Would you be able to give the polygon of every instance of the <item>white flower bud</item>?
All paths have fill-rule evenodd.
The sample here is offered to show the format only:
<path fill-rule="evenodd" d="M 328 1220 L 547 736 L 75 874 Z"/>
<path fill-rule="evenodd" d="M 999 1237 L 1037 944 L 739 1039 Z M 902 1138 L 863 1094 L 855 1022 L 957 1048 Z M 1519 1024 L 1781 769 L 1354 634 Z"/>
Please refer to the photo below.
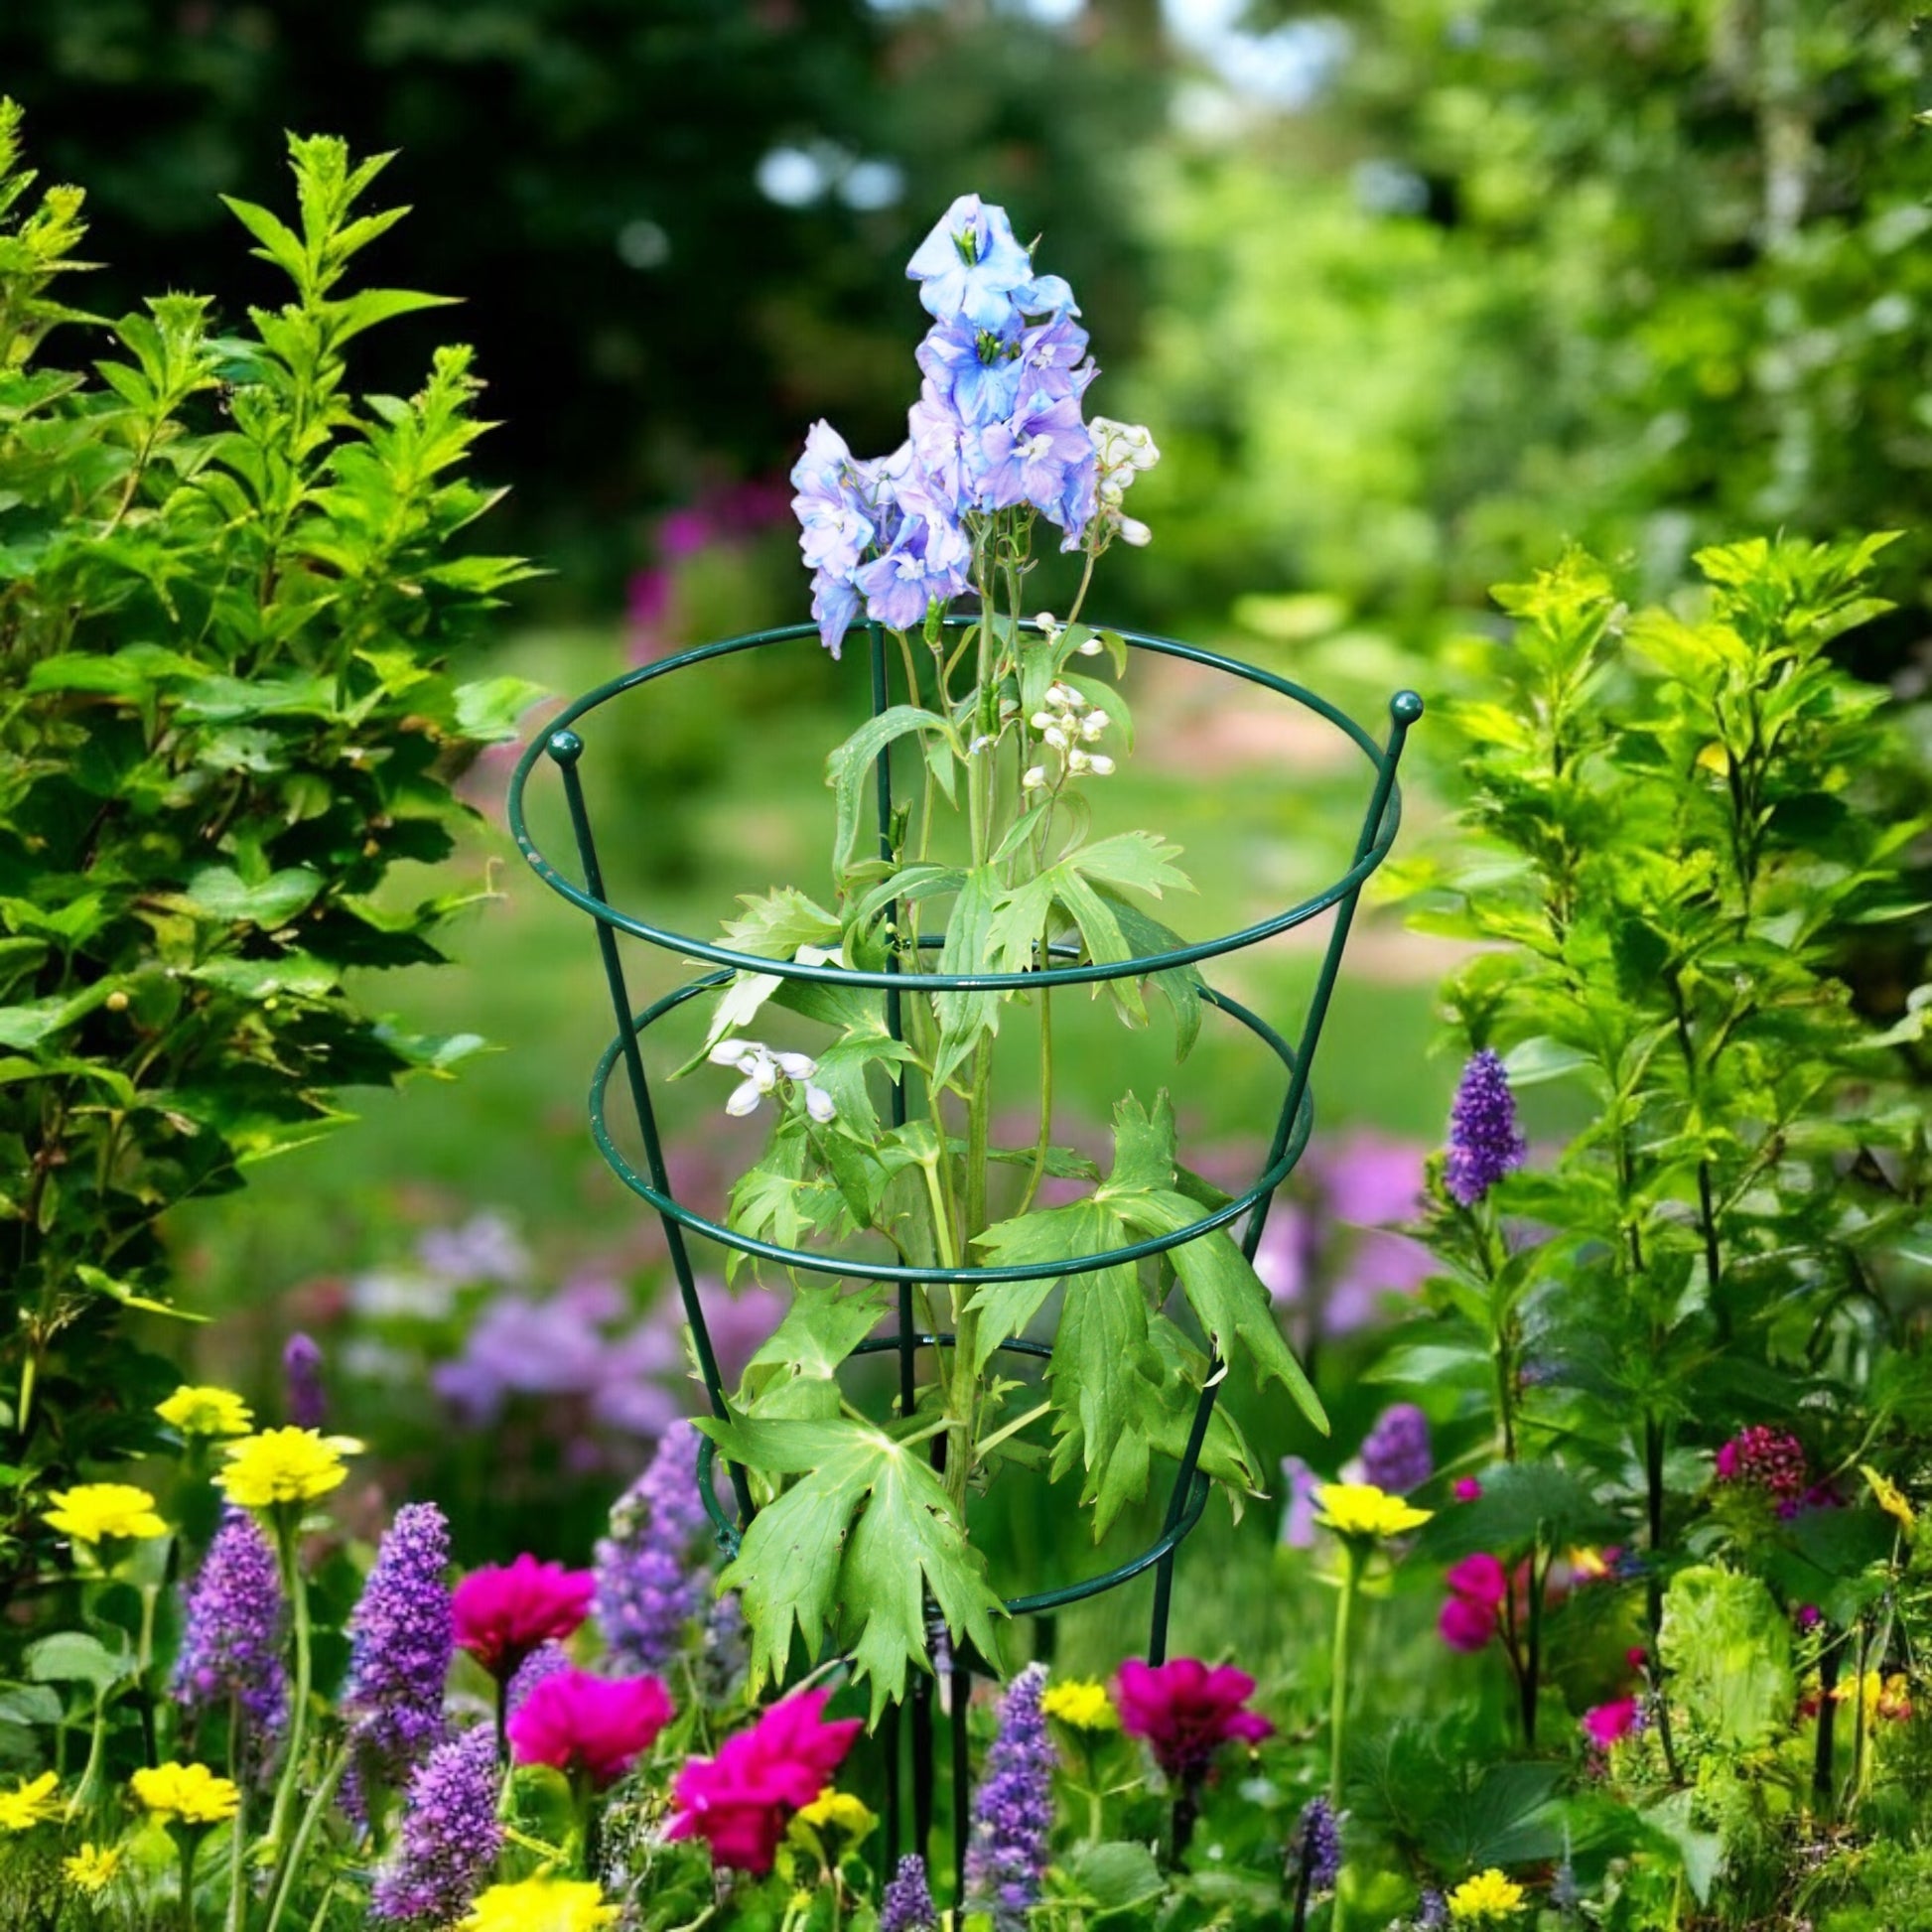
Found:
<path fill-rule="evenodd" d="M 811 1118 L 822 1125 L 834 1119 L 836 1110 L 834 1100 L 827 1091 L 815 1085 L 807 1085 L 805 1092 L 805 1104 Z"/>
<path fill-rule="evenodd" d="M 1120 535 L 1125 542 L 1136 547 L 1144 547 L 1150 542 L 1152 532 L 1145 522 L 1133 518 L 1122 517 L 1120 527 Z"/>
<path fill-rule="evenodd" d="M 743 1117 L 755 1111 L 759 1105 L 761 1097 L 761 1090 L 756 1080 L 748 1079 L 736 1089 L 727 1100 L 725 1109 L 729 1116 Z"/>
<path fill-rule="evenodd" d="M 1069 770 L 1077 773 L 1087 769 L 1090 762 L 1089 755 L 1076 747 L 1068 752 L 1066 760 Z"/>
<path fill-rule="evenodd" d="M 969 746 L 969 756 L 975 756 L 983 750 L 994 745 L 996 741 L 992 735 L 982 734 L 973 739 Z"/>
<path fill-rule="evenodd" d="M 1023 777 L 1023 789 L 1032 790 L 1041 788 L 1047 779 L 1043 766 L 1035 765 L 1027 769 Z"/>
<path fill-rule="evenodd" d="M 1116 767 L 1114 759 L 1103 754 L 1095 754 L 1085 759 L 1093 774 L 1105 777 L 1112 774 Z"/>
<path fill-rule="evenodd" d="M 1054 717 L 1043 709 L 1033 714 L 1030 722 L 1033 729 L 1036 731 L 1043 732 L 1053 725 Z"/>
<path fill-rule="evenodd" d="M 737 1065 L 745 1056 L 763 1050 L 759 1042 L 741 1039 L 735 1037 L 725 1039 L 711 1048 L 707 1056 L 710 1063 L 720 1065 Z"/>
<path fill-rule="evenodd" d="M 1100 656 L 1105 648 L 1100 638 L 1096 636 L 1085 638 L 1076 648 L 1076 654 L 1089 657 Z"/>
<path fill-rule="evenodd" d="M 1104 710 L 1096 709 L 1081 721 L 1080 730 L 1082 739 L 1088 742 L 1096 740 L 1101 736 L 1110 722 L 1109 716 Z"/>
<path fill-rule="evenodd" d="M 1051 703 L 1075 710 L 1084 710 L 1088 701 L 1078 692 L 1072 688 L 1056 681 L 1047 688 L 1046 699 Z"/>
<path fill-rule="evenodd" d="M 1056 724 L 1045 729 L 1042 734 L 1043 741 L 1057 750 L 1066 751 L 1068 742 L 1066 735 Z"/>
<path fill-rule="evenodd" d="M 793 1079 L 807 1079 L 817 1072 L 817 1062 L 807 1055 L 796 1052 L 781 1052 L 775 1055 L 776 1063 L 786 1076 Z"/>
<path fill-rule="evenodd" d="M 1047 611 L 1041 611 L 1036 616 L 1035 621 L 1036 624 L 1042 631 L 1053 632 L 1061 628 L 1055 616 Z"/>
<path fill-rule="evenodd" d="M 779 1075 L 776 1063 L 765 1055 L 760 1055 L 749 1070 L 751 1080 L 761 1093 L 770 1093 L 776 1086 Z"/>

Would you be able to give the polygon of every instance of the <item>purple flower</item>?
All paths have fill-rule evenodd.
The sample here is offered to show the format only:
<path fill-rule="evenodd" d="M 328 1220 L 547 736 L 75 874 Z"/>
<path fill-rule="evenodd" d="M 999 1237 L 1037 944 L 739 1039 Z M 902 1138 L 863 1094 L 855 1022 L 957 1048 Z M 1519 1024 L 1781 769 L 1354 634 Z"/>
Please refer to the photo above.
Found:
<path fill-rule="evenodd" d="M 454 1648 L 451 1591 L 444 1577 L 450 1562 L 448 1525 L 436 1504 L 403 1505 L 379 1546 L 377 1556 L 350 1623 L 351 1653 L 342 1704 L 359 1771 L 396 1782 L 444 1735 L 443 1697 Z"/>
<path fill-rule="evenodd" d="M 958 318 L 934 325 L 915 351 L 915 358 L 926 380 L 921 399 L 932 408 L 949 411 L 963 428 L 979 428 L 1007 417 L 1017 404 L 1021 382 L 1028 370 L 1020 338 L 974 328 Z M 1067 327 L 1084 342 L 1085 335 L 1068 322 Z"/>
<path fill-rule="evenodd" d="M 547 1640 L 528 1654 L 511 1677 L 504 1692 L 504 1713 L 512 1716 L 537 1685 L 571 1666 L 569 1655 L 561 1643 Z"/>
<path fill-rule="evenodd" d="M 1075 397 L 1035 386 L 1026 393 L 1012 416 L 990 426 L 979 435 L 979 460 L 972 481 L 972 498 L 978 506 L 995 509 L 1031 504 L 1065 529 L 1067 498 L 1077 492 L 1078 479 L 1085 476 L 1090 496 L 1098 463 Z"/>
<path fill-rule="evenodd" d="M 991 1912 L 993 1932 L 1026 1932 L 1030 1910 L 1041 1897 L 1052 1815 L 1051 1779 L 1056 1757 L 1040 1703 L 1047 1674 L 1043 1665 L 1032 1664 L 1017 1676 L 1002 1702 L 999 1725 L 976 1798 L 965 1868 L 967 1905 Z"/>
<path fill-rule="evenodd" d="M 430 1230 L 419 1237 L 417 1257 L 423 1268 L 456 1287 L 492 1282 L 508 1285 L 528 1279 L 531 1267 L 530 1257 L 508 1220 L 499 1213 L 480 1212 L 457 1228 Z"/>
<path fill-rule="evenodd" d="M 283 1595 L 275 1552 L 251 1514 L 232 1507 L 227 1510 L 187 1600 L 184 1631 L 172 1687 L 174 1698 L 192 1713 L 205 1713 L 232 1702 L 251 1729 L 248 1741 L 254 1764 L 265 1769 L 270 1741 L 282 1730 L 287 1717 L 288 1683 L 282 1659 Z"/>
<path fill-rule="evenodd" d="M 822 419 L 809 429 L 804 451 L 789 475 L 796 492 L 791 504 L 800 524 L 800 550 L 807 567 L 832 579 L 848 578 L 876 537 L 876 524 L 859 486 L 858 469 L 843 438 Z"/>
<path fill-rule="evenodd" d="M 498 1776 L 494 1740 L 486 1726 L 477 1726 L 437 1746 L 410 1778 L 397 1850 L 376 1876 L 371 1899 L 371 1913 L 377 1918 L 449 1925 L 465 1915 L 487 1878 L 502 1847 L 502 1830 L 497 1820 Z"/>
<path fill-rule="evenodd" d="M 1809 1500 L 1813 1487 L 1805 1450 L 1795 1434 L 1762 1425 L 1748 1426 L 1724 1444 L 1715 1454 L 1716 1480 L 1723 1485 L 1739 1485 L 1756 1490 L 1777 1504 L 1779 1514 L 1789 1519 Z"/>
<path fill-rule="evenodd" d="M 1360 1453 L 1364 1480 L 1391 1494 L 1407 1496 L 1428 1482 L 1434 1470 L 1428 1419 L 1415 1404 L 1397 1403 L 1383 1410 L 1362 1444 Z"/>
<path fill-rule="evenodd" d="M 953 519 L 948 505 L 932 490 L 909 477 L 897 483 L 895 495 L 904 518 L 889 552 L 856 571 L 853 584 L 866 596 L 868 617 L 895 629 L 909 629 L 923 621 L 930 603 L 948 603 L 968 588 L 972 548 Z"/>
<path fill-rule="evenodd" d="M 1526 1144 L 1517 1130 L 1515 1104 L 1501 1058 L 1486 1047 L 1471 1057 L 1464 1069 L 1452 1107 L 1445 1183 L 1450 1195 L 1463 1207 L 1473 1207 L 1503 1175 L 1522 1165 L 1527 1153 Z"/>
<path fill-rule="evenodd" d="M 938 1914 L 931 1894 L 924 1859 L 909 1853 L 899 1860 L 895 1875 L 885 1888 L 877 1932 L 938 1932 Z"/>
<path fill-rule="evenodd" d="M 708 1526 L 696 1473 L 700 1437 L 690 1421 L 678 1421 L 667 1430 L 647 1469 L 611 1510 L 611 1534 L 596 1545 L 593 1568 L 596 1579 L 595 1609 L 612 1666 L 620 1672 L 657 1672 L 668 1664 L 686 1627 L 702 1606 L 708 1573 L 692 1561 L 693 1546 Z"/>
<path fill-rule="evenodd" d="M 1291 1870 L 1298 1880 L 1302 1870 L 1307 1869 L 1311 1894 L 1324 1893 L 1333 1889 L 1340 1871 L 1341 1852 L 1338 1824 L 1332 1807 L 1326 1797 L 1316 1796 L 1303 1808 L 1291 1853 Z"/>
<path fill-rule="evenodd" d="M 1000 330 L 1014 316 L 1019 294 L 1030 293 L 1037 308 L 1047 308 L 1066 286 L 1062 283 L 1044 289 L 1045 301 L 1028 287 L 1034 281 L 1030 254 L 1015 236 L 1004 209 L 983 204 L 977 194 L 958 197 L 911 256 L 906 275 L 920 284 L 920 302 L 930 314 L 942 321 L 961 315 L 977 329 Z"/>
<path fill-rule="evenodd" d="M 1449 1914 L 1445 1896 L 1438 1888 L 1427 1887 L 1422 1891 L 1413 1925 L 1416 1932 L 1443 1932 L 1450 1923 Z"/>
<path fill-rule="evenodd" d="M 1284 1547 L 1305 1550 L 1313 1548 L 1317 1539 L 1314 1523 L 1316 1505 L 1315 1494 L 1320 1485 L 1320 1480 L 1302 1457 L 1291 1455 L 1282 1458 L 1281 1469 L 1287 1492 L 1279 1540 Z"/>
<path fill-rule="evenodd" d="M 327 1399 L 321 1375 L 323 1352 L 319 1344 L 306 1333 L 298 1332 L 291 1335 L 283 1350 L 282 1361 L 287 1419 L 292 1427 L 319 1431 L 327 1418 Z"/>

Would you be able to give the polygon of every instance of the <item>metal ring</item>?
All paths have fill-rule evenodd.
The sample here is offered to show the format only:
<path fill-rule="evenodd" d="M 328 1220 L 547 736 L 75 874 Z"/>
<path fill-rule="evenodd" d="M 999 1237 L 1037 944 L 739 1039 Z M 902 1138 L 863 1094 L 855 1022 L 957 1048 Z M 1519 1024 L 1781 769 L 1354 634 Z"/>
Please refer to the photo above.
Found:
<path fill-rule="evenodd" d="M 539 759 L 547 754 L 560 762 L 575 763 L 585 747 L 571 727 L 590 712 L 656 678 L 736 652 L 772 646 L 819 633 L 809 621 L 706 644 L 624 674 L 576 700 L 525 750 L 516 766 L 508 791 L 508 822 L 516 844 L 531 867 L 554 892 L 610 927 L 681 955 L 734 971 L 867 988 L 904 988 L 904 976 L 890 970 L 861 969 L 770 959 L 717 945 L 627 914 L 569 881 L 544 856 L 529 832 L 524 807 L 525 785 Z M 1028 973 L 919 974 L 928 991 L 998 991 L 1141 977 L 1236 951 L 1304 923 L 1350 897 L 1378 867 L 1395 841 L 1401 818 L 1401 789 L 1391 781 L 1388 806 L 1376 839 L 1340 879 L 1285 911 L 1230 934 L 1117 962 L 1061 966 Z M 1388 771 L 1389 756 L 1342 712 L 1303 686 L 1228 656 L 1175 640 L 1137 632 L 1117 631 L 1129 646 L 1192 662 L 1271 689 L 1334 725 L 1362 752 L 1378 778 Z M 1391 699 L 1390 713 L 1405 726 L 1420 714 L 1421 701 L 1405 690 Z M 954 617 L 947 623 L 957 627 L 971 621 Z M 1037 623 L 1024 619 L 1022 627 L 1037 631 Z"/>
<path fill-rule="evenodd" d="M 1284 1153 L 1249 1188 L 1178 1231 L 1047 1266 L 1015 1264 L 977 1268 L 923 1267 L 902 1262 L 848 1259 L 781 1246 L 745 1235 L 699 1214 L 656 1187 L 618 1150 L 606 1117 L 606 1090 L 628 1038 L 620 1033 L 600 1057 L 591 1088 L 590 1107 L 593 1135 L 609 1166 L 625 1186 L 670 1220 L 727 1248 L 791 1269 L 853 1279 L 960 1287 L 1044 1279 L 1086 1273 L 1170 1251 L 1236 1220 L 1274 1191 L 1296 1166 L 1312 1132 L 1313 1096 L 1306 1086 Z M 1294 1077 L 1294 1051 L 1280 1034 L 1241 1003 L 1204 985 L 1201 997 L 1246 1025 L 1274 1049 Z M 732 977 L 721 971 L 696 978 L 656 1001 L 634 1018 L 630 1036 L 639 1036 L 662 1016 Z"/>

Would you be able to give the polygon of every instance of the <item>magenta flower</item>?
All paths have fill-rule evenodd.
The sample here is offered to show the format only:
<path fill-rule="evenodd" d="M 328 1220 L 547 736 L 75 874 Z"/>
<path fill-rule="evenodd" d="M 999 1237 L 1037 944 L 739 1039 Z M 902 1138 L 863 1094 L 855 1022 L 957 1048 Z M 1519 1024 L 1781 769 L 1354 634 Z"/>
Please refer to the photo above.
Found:
<path fill-rule="evenodd" d="M 546 1764 L 568 1773 L 585 1772 L 595 1786 L 604 1787 L 624 1774 L 674 1715 L 672 1702 L 662 1683 L 654 1677 L 608 1679 L 568 1667 L 544 1677 L 529 1690 L 507 1720 L 507 1733 L 517 1764 Z"/>
<path fill-rule="evenodd" d="M 1462 1502 L 1470 1502 L 1480 1499 L 1483 1492 L 1479 1479 L 1472 1477 L 1457 1478 L 1451 1487 L 1455 1500 Z"/>
<path fill-rule="evenodd" d="M 1198 1784 L 1204 1776 L 1214 1752 L 1222 1743 L 1237 1739 L 1255 1744 L 1273 1733 L 1274 1726 L 1266 1718 L 1242 1708 L 1257 1686 L 1251 1677 L 1229 1665 L 1210 1669 L 1197 1659 L 1180 1658 L 1156 1666 L 1132 1658 L 1122 1665 L 1117 1682 L 1117 1702 L 1124 1731 L 1147 1739 L 1159 1764 L 1171 1779 L 1185 1785 Z"/>
<path fill-rule="evenodd" d="M 1488 1553 L 1475 1553 L 1452 1566 L 1444 1579 L 1450 1593 L 1439 1616 L 1439 1634 L 1451 1648 L 1468 1653 L 1481 1652 L 1496 1633 L 1498 1613 L 1511 1588 L 1507 1573 L 1499 1560 Z"/>
<path fill-rule="evenodd" d="M 1718 1483 L 1755 1489 L 1775 1504 L 1779 1516 L 1789 1519 L 1820 1492 L 1814 1491 L 1804 1449 L 1795 1435 L 1760 1424 L 1745 1428 L 1719 1448 L 1714 1465 Z"/>
<path fill-rule="evenodd" d="M 1586 1712 L 1580 1723 L 1592 1748 L 1603 1751 L 1619 1740 L 1632 1734 L 1639 1727 L 1641 1713 L 1639 1701 L 1633 1698 L 1624 1698 L 1594 1707 Z"/>
<path fill-rule="evenodd" d="M 665 1835 L 671 1839 L 702 1837 L 709 1843 L 714 1863 L 759 1875 L 769 1871 L 790 1815 L 813 1801 L 831 1780 L 863 1725 L 857 1720 L 826 1722 L 820 1717 L 829 1693 L 815 1689 L 787 1699 L 765 1711 L 753 1726 L 726 1739 L 715 1757 L 690 1759 L 677 1777 L 672 1793 L 677 1810 Z"/>
<path fill-rule="evenodd" d="M 595 1577 L 590 1571 L 570 1571 L 523 1553 L 508 1567 L 488 1567 L 476 1571 L 457 1587 L 453 1604 L 457 1645 L 473 1654 L 499 1683 L 507 1682 L 530 1652 L 545 1642 L 567 1639 L 589 1616 L 595 1590 Z"/>

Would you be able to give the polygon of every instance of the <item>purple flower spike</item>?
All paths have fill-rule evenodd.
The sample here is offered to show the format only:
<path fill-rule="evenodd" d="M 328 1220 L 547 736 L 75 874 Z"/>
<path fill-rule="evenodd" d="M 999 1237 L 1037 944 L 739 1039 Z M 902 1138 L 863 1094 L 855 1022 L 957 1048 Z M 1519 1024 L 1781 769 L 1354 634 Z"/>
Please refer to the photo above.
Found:
<path fill-rule="evenodd" d="M 1341 1850 L 1338 1823 L 1331 1805 L 1325 1797 L 1317 1796 L 1304 1806 L 1292 1850 L 1295 1873 L 1298 1880 L 1302 1869 L 1307 1869 L 1311 1896 L 1332 1891 L 1340 1873 Z"/>
<path fill-rule="evenodd" d="M 561 1643 L 550 1641 L 540 1645 L 525 1658 L 510 1679 L 504 1694 L 505 1716 L 513 1716 L 537 1685 L 571 1666 L 569 1654 Z"/>
<path fill-rule="evenodd" d="M 1400 1402 L 1383 1410 L 1362 1444 L 1360 1453 L 1364 1480 L 1392 1495 L 1407 1496 L 1426 1485 L 1434 1470 L 1428 1420 L 1419 1406 Z"/>
<path fill-rule="evenodd" d="M 900 1859 L 894 1876 L 885 1889 L 877 1932 L 938 1932 L 938 1914 L 931 1895 L 925 1863 L 921 1857 L 908 1854 Z"/>
<path fill-rule="evenodd" d="M 286 1412 L 290 1425 L 297 1428 L 320 1430 L 326 1420 L 327 1402 L 322 1376 L 323 1351 L 318 1343 L 306 1333 L 297 1332 L 286 1342 L 282 1357 Z"/>
<path fill-rule="evenodd" d="M 444 1734 L 443 1697 L 454 1650 L 451 1592 L 445 1579 L 450 1560 L 448 1525 L 434 1504 L 403 1505 L 385 1536 L 349 1626 L 353 1645 L 342 1703 L 359 1772 L 398 1782 Z"/>
<path fill-rule="evenodd" d="M 1503 1063 L 1493 1049 L 1484 1048 L 1471 1057 L 1464 1069 L 1452 1107 L 1445 1181 L 1449 1194 L 1463 1207 L 1473 1207 L 1503 1175 L 1522 1165 L 1527 1155 L 1526 1143 L 1517 1130 L 1515 1104 Z"/>
<path fill-rule="evenodd" d="M 698 1433 L 689 1421 L 679 1420 L 667 1430 L 647 1469 L 611 1511 L 611 1535 L 597 1543 L 593 1566 L 596 1583 L 595 1610 L 613 1668 L 625 1673 L 655 1673 L 669 1662 L 688 1623 L 698 1614 L 704 1602 L 707 1572 L 693 1560 L 693 1550 L 708 1525 L 697 1477 Z"/>
<path fill-rule="evenodd" d="M 272 1742 L 287 1722 L 288 1682 L 282 1659 L 283 1597 L 275 1551 L 247 1511 L 229 1508 L 187 1599 L 184 1635 L 174 1674 L 173 1695 L 187 1710 L 200 1715 L 232 1703 L 249 1727 L 248 1746 L 252 1767 L 265 1770 Z"/>
<path fill-rule="evenodd" d="M 502 1847 L 502 1831 L 496 1817 L 498 1774 L 493 1737 L 486 1726 L 479 1726 L 437 1746 L 410 1778 L 397 1851 L 377 1875 L 371 1899 L 372 1916 L 381 1920 L 450 1925 L 465 1915 L 485 1882 Z"/>
<path fill-rule="evenodd" d="M 1032 1664 L 1015 1679 L 1003 1700 L 998 1729 L 976 1799 L 965 1869 L 967 1906 L 990 1912 L 993 1932 L 1026 1932 L 1032 1907 L 1041 1899 L 1052 1814 L 1050 1785 L 1055 1756 L 1041 1703 L 1047 1673 L 1043 1665 Z"/>

